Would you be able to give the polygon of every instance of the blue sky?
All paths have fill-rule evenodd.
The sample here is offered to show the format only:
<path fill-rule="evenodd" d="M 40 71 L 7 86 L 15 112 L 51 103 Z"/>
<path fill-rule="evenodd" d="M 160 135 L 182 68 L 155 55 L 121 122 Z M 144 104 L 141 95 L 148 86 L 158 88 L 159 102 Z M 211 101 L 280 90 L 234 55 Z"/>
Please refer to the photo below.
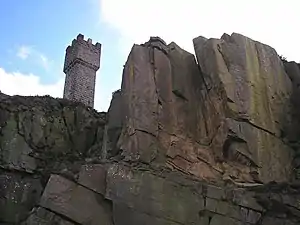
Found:
<path fill-rule="evenodd" d="M 109 98 L 111 96 L 110 92 L 120 87 L 120 71 L 123 64 L 117 45 L 119 36 L 117 31 L 101 22 L 99 14 L 99 4 L 93 1 L 65 0 L 48 0 L 43 1 L 29 0 L 25 1 L 13 0 L 3 1 L 0 10 L 1 19 L 0 22 L 0 28 L 2 32 L 0 44 L 0 68 L 4 69 L 6 73 L 11 73 L 18 72 L 24 74 L 34 74 L 40 78 L 40 83 L 45 85 L 54 84 L 63 77 L 62 67 L 64 60 L 65 49 L 79 33 L 85 34 L 85 38 L 92 38 L 94 43 L 98 42 L 102 43 L 102 51 L 101 66 L 97 78 L 97 88 Z M 109 103 L 106 99 L 102 98 L 102 104 L 99 108 L 105 110 Z M 62 94 L 62 92 L 53 95 Z M 30 93 L 23 93 L 26 95 Z"/>
<path fill-rule="evenodd" d="M 296 44 L 300 39 L 300 32 L 296 31 L 300 21 L 298 10 L 300 5 L 298 0 L 263 0 L 242 1 L 238 0 L 209 0 L 152 0 L 150 5 L 146 0 L 40 0 L 2 0 L 0 10 L 0 28 L 1 32 L 0 41 L 0 91 L 12 95 L 42 95 L 47 94 L 57 97 L 62 97 L 64 78 L 62 70 L 64 59 L 65 49 L 80 32 L 87 38 L 92 38 L 94 43 L 99 41 L 102 45 L 101 66 L 97 76 L 95 108 L 100 111 L 108 109 L 112 92 L 120 87 L 123 65 L 133 43 L 141 43 L 147 41 L 150 36 L 160 36 L 168 42 L 174 41 L 182 47 L 193 53 L 192 39 L 198 36 L 213 37 L 218 38 L 224 33 L 238 32 L 257 40 L 270 45 L 290 60 L 300 61 L 299 50 Z"/>

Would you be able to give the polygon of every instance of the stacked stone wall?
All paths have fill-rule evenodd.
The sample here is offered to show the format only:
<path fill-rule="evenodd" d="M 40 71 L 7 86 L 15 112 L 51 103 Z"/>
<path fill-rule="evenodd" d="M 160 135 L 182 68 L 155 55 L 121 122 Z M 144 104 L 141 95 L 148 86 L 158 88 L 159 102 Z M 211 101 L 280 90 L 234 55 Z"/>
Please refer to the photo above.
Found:
<path fill-rule="evenodd" d="M 96 73 L 100 66 L 101 44 L 97 43 L 93 46 L 91 38 L 85 41 L 83 35 L 79 34 L 76 39 L 73 40 L 72 45 L 67 47 L 64 67 L 64 71 L 66 75 L 64 91 L 64 98 L 74 101 L 78 101 L 83 103 L 88 106 L 93 107 L 94 105 L 94 98 L 96 79 Z"/>

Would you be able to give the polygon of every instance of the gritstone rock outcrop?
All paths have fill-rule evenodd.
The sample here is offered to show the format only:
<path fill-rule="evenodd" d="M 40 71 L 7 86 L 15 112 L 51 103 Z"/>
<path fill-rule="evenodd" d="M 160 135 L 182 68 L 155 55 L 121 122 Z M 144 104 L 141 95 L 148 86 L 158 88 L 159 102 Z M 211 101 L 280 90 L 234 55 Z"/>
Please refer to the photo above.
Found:
<path fill-rule="evenodd" d="M 41 224 L 80 225 L 138 225 L 143 224 L 150 225 L 219 225 L 261 224 L 266 225 L 295 225 L 300 223 L 300 185 L 299 134 L 300 102 L 298 98 L 300 79 L 300 66 L 294 62 L 283 62 L 271 47 L 236 33 L 229 35 L 225 34 L 219 39 L 208 39 L 200 37 L 193 39 L 196 56 L 182 49 L 175 43 L 166 44 L 161 38 L 153 37 L 143 45 L 134 45 L 124 67 L 121 89 L 113 93 L 111 104 L 107 113 L 99 113 L 81 104 L 48 97 L 25 97 L 0 95 L 0 224 L 36 225 Z"/>

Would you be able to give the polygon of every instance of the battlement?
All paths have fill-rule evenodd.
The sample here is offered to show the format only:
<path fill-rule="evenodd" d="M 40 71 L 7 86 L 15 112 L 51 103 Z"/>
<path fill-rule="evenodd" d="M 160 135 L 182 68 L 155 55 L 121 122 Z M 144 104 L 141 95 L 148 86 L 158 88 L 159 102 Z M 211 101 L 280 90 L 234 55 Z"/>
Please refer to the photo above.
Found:
<path fill-rule="evenodd" d="M 97 49 L 100 49 L 101 51 L 101 44 L 97 42 L 95 45 L 93 45 L 92 40 L 93 39 L 89 38 L 86 40 L 84 40 L 84 35 L 80 34 L 78 34 L 77 38 L 72 41 L 72 45 L 69 47 L 74 46 L 77 44 L 81 44 L 84 45 L 89 48 L 92 48 L 92 49 L 97 51 Z M 95 49 L 93 49 L 94 46 Z"/>
<path fill-rule="evenodd" d="M 79 34 L 76 39 L 73 40 L 71 45 L 67 47 L 65 60 L 64 69 L 63 69 L 65 73 L 76 63 L 81 63 L 97 71 L 100 67 L 101 48 L 101 44 L 97 42 L 96 44 L 92 44 L 92 39 L 88 38 L 87 40 L 84 40 L 84 35 L 80 34 Z"/>
<path fill-rule="evenodd" d="M 84 40 L 84 36 L 80 34 L 73 40 L 71 45 L 66 48 L 66 53 L 64 66 L 63 70 L 66 75 L 64 90 L 64 98 L 69 100 L 81 102 L 88 106 L 93 107 L 94 105 L 95 86 L 96 80 L 96 72 L 100 67 L 101 47 L 100 43 L 93 44 L 91 39 Z"/>

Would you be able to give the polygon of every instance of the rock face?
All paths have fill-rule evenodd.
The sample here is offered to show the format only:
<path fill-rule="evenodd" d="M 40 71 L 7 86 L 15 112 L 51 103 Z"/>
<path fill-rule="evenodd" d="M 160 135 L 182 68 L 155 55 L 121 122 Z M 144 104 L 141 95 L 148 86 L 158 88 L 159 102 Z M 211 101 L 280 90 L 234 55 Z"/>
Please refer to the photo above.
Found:
<path fill-rule="evenodd" d="M 225 116 L 227 135 L 219 140 L 223 146 L 223 156 L 229 156 L 236 153 L 241 154 L 255 167 L 257 167 L 259 175 L 262 181 L 283 180 L 288 176 L 291 170 L 290 165 L 292 151 L 284 142 L 284 138 L 288 133 L 287 128 L 291 127 L 290 108 L 291 82 L 285 71 L 281 61 L 274 49 L 268 46 L 254 41 L 241 35 L 233 33 L 231 36 L 224 34 L 220 40 L 213 39 L 205 40 L 201 37 L 194 39 L 194 44 L 196 51 L 197 60 L 204 75 L 206 86 L 210 89 L 208 93 L 213 100 L 213 104 L 218 104 L 216 98 L 221 99 L 221 103 L 225 106 L 218 111 L 222 114 L 218 116 L 222 122 Z M 220 149 L 213 149 L 219 154 Z"/>
<path fill-rule="evenodd" d="M 27 214 L 38 201 L 51 173 L 60 173 L 71 178 L 79 171 L 80 167 L 85 161 L 86 158 L 91 158 L 98 159 L 101 155 L 101 150 L 105 121 L 105 115 L 97 113 L 95 111 L 80 104 L 76 104 L 63 100 L 58 100 L 48 97 L 21 97 L 19 96 L 11 97 L 0 94 L 0 165 L 0 221 L 8 223 L 16 223 L 26 218 Z"/>
<path fill-rule="evenodd" d="M 300 66 L 294 62 L 282 62 L 273 48 L 238 34 L 224 35 L 219 39 L 194 38 L 196 56 L 182 49 L 175 43 L 166 44 L 161 38 L 153 37 L 145 44 L 133 46 L 124 68 L 121 89 L 114 93 L 108 113 L 99 113 L 78 103 L 47 97 L 32 97 L 8 96 L 0 93 L 0 224 L 43 225 L 57 224 L 62 225 L 154 225 L 219 225 L 249 225 L 253 224 L 270 225 L 295 225 L 300 223 L 299 161 L 300 105 L 298 98 L 300 79 Z"/>
<path fill-rule="evenodd" d="M 217 180 L 224 176 L 240 182 L 254 182 L 258 180 L 262 182 L 277 181 L 285 181 L 289 178 L 292 171 L 291 164 L 293 157 L 293 151 L 287 142 L 292 124 L 290 99 L 292 91 L 292 84 L 285 71 L 282 63 L 274 49 L 238 34 L 225 35 L 220 39 L 207 39 L 200 37 L 194 39 L 195 48 L 198 64 L 193 55 L 185 51 L 174 43 L 167 45 L 158 38 L 153 38 L 143 45 L 134 45 L 124 68 L 121 92 L 122 96 L 123 111 L 126 115 L 123 120 L 122 133 L 119 139 L 119 147 L 125 160 L 149 163 L 155 161 L 169 166 L 200 178 L 211 180 Z M 110 112 L 114 111 L 112 107 Z"/>

